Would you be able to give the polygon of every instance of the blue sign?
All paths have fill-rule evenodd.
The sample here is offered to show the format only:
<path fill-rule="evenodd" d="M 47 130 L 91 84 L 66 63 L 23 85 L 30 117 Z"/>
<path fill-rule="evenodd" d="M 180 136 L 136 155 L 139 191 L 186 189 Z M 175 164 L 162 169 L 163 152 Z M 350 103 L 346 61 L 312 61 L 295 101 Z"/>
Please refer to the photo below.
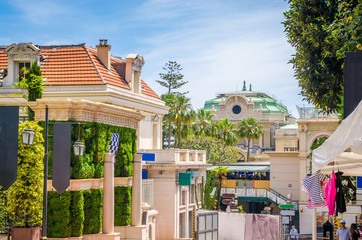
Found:
<path fill-rule="evenodd" d="M 362 188 L 362 177 L 361 176 L 357 176 L 357 188 Z"/>
<path fill-rule="evenodd" d="M 142 155 L 142 161 L 155 161 L 155 153 L 136 153 Z"/>

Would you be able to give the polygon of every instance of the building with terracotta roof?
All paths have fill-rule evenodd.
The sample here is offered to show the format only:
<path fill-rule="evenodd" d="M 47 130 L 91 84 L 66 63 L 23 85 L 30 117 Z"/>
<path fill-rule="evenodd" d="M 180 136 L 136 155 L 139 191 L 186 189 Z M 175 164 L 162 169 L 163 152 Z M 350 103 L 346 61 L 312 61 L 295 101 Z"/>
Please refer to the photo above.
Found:
<path fill-rule="evenodd" d="M 38 61 L 41 68 L 45 86 L 42 100 L 50 99 L 56 101 L 69 99 L 76 100 L 85 100 L 118 106 L 136 114 L 143 115 L 137 127 L 138 133 L 138 147 L 144 149 L 157 149 L 162 147 L 161 141 L 162 121 L 163 115 L 167 113 L 168 109 L 160 98 L 141 78 L 142 67 L 145 63 L 143 56 L 136 54 L 130 54 L 124 59 L 110 55 L 111 46 L 103 38 L 95 48 L 83 44 L 71 45 L 37 45 L 30 43 L 15 43 L 8 46 L 0 46 L 0 105 L 20 105 L 26 100 L 13 94 L 22 90 L 13 88 L 15 82 L 19 82 L 19 75 L 24 67 L 30 67 L 31 62 Z M 27 115 L 21 110 L 21 117 L 25 120 Z"/>

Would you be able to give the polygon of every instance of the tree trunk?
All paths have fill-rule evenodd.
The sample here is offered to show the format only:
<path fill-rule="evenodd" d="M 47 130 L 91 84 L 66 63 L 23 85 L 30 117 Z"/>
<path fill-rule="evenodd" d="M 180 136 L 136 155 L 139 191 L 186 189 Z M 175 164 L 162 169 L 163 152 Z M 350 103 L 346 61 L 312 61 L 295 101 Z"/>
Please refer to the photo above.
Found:
<path fill-rule="evenodd" d="M 247 152 L 247 162 L 249 162 L 250 148 L 250 139 L 248 139 L 248 143 Z"/>
<path fill-rule="evenodd" d="M 171 134 L 171 120 L 169 123 L 169 127 L 168 131 L 169 129 L 168 134 L 168 149 L 170 149 Z"/>
<path fill-rule="evenodd" d="M 180 120 L 179 126 L 179 130 L 178 143 L 178 148 L 182 147 L 181 146 L 181 134 L 182 128 L 181 130 L 182 125 Z"/>
<path fill-rule="evenodd" d="M 217 177 L 219 178 L 219 184 L 217 196 L 217 209 L 215 210 L 219 210 L 220 208 L 221 192 L 222 176 Z"/>

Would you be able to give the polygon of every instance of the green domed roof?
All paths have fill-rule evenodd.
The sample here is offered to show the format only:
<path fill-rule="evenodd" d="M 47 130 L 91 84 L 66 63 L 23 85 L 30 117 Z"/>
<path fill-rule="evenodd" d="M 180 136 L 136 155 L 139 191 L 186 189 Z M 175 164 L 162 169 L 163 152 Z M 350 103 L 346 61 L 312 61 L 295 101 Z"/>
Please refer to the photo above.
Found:
<path fill-rule="evenodd" d="M 251 99 L 251 100 L 254 104 L 254 109 L 259 109 L 261 104 L 263 111 L 263 113 L 274 113 L 285 114 L 289 115 L 288 111 L 286 106 L 283 105 L 271 97 L 264 93 L 257 92 L 251 91 L 240 91 L 236 92 L 219 94 L 216 98 L 209 100 L 206 101 L 204 105 L 204 109 L 207 110 L 211 110 L 213 105 L 214 109 L 218 110 L 219 109 L 219 105 L 223 100 L 225 101 L 226 100 L 228 96 L 235 95 L 244 95 L 247 99 Z"/>

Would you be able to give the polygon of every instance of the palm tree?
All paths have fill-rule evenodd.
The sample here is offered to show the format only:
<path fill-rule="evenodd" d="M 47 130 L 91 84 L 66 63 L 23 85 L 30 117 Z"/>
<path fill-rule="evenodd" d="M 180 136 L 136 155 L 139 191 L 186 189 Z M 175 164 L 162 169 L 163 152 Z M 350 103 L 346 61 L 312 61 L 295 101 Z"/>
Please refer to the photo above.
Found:
<path fill-rule="evenodd" d="M 220 208 L 221 192 L 222 179 L 226 176 L 226 174 L 229 172 L 228 167 L 225 167 L 219 166 L 215 168 L 211 170 L 210 169 L 210 174 L 214 175 L 218 180 L 217 198 L 217 210 L 221 209 Z"/>
<path fill-rule="evenodd" d="M 195 135 L 208 136 L 210 136 L 212 133 L 212 124 L 213 126 L 212 118 L 215 116 L 211 111 L 203 109 L 199 109 L 197 113 L 197 120 L 194 124 Z"/>
<path fill-rule="evenodd" d="M 256 140 L 260 138 L 262 136 L 263 132 L 262 133 L 263 126 L 259 124 L 259 121 L 253 118 L 249 117 L 247 118 L 242 120 L 239 124 L 239 131 L 238 131 L 240 139 L 241 138 L 246 138 L 247 140 L 247 161 L 249 161 L 250 149 L 250 145 L 251 139 L 255 139 Z"/>
<path fill-rule="evenodd" d="M 224 118 L 220 120 L 222 121 L 217 122 L 216 125 L 217 136 L 216 137 L 224 141 L 227 146 L 231 146 L 235 143 L 236 143 L 238 139 L 236 134 L 235 133 L 236 129 L 236 125 L 226 118 Z"/>
<path fill-rule="evenodd" d="M 163 120 L 165 122 L 168 124 L 168 149 L 170 148 L 171 142 L 172 123 L 175 117 L 175 112 L 174 112 L 176 101 L 176 97 L 174 94 L 170 93 L 171 94 L 165 94 L 161 96 L 162 100 L 164 101 L 166 106 L 170 107 L 168 114 L 164 115 Z"/>
<path fill-rule="evenodd" d="M 173 113 L 174 111 L 174 122 L 176 127 L 178 131 L 178 148 L 182 147 L 181 146 L 181 142 L 182 128 L 183 121 L 185 121 L 188 116 L 188 112 L 189 112 L 191 108 L 191 104 L 188 102 L 191 100 L 183 95 L 178 95 L 177 94 Z"/>

